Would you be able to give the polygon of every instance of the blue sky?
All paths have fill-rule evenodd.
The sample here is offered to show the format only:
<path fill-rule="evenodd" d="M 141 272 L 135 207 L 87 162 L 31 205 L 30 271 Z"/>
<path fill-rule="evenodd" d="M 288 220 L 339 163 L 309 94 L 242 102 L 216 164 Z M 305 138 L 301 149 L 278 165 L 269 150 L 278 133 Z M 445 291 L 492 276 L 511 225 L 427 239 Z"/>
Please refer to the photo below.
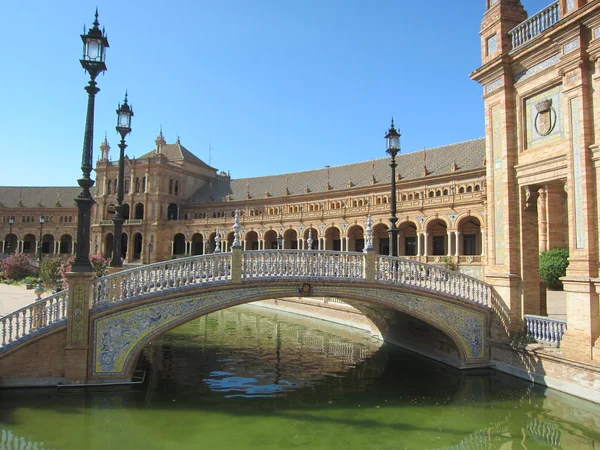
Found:
<path fill-rule="evenodd" d="M 118 155 L 115 111 L 127 89 L 135 114 L 126 152 L 132 158 L 152 150 L 160 126 L 169 144 L 180 136 L 182 145 L 209 163 L 209 142 L 213 143 L 210 164 L 236 178 L 276 174 L 363 161 L 386 156 L 384 135 L 392 115 L 402 134 L 402 153 L 481 137 L 484 133 L 482 88 L 467 76 L 480 64 L 479 28 L 486 0 L 375 1 L 367 2 L 358 0 L 248 1 L 173 0 L 169 2 L 64 0 L 52 2 L 33 0 L 5 3 L 0 18 L 0 53 L 4 61 L 0 76 L 2 159 L 0 165 L 0 186 L 74 186 L 79 176 L 87 97 L 84 88 L 89 78 L 80 66 L 82 25 L 91 26 L 96 5 L 99 9 L 99 21 L 108 33 L 107 72 L 98 77 L 95 117 L 94 160 L 99 156 L 98 146 L 107 132 L 113 159 Z M 530 15 L 550 4 L 551 0 L 521 0 Z"/>

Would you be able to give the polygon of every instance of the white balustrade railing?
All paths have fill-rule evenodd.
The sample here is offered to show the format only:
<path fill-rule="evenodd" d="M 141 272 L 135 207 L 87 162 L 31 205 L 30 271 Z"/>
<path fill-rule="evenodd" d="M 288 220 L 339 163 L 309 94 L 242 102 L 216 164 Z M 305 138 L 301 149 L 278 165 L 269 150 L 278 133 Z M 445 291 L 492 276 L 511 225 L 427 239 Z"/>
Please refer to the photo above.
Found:
<path fill-rule="evenodd" d="M 224 281 L 230 279 L 231 271 L 231 253 L 215 253 L 206 255 L 184 258 L 161 262 L 123 271 L 94 280 L 93 285 L 93 307 L 133 298 L 146 294 L 158 292 L 191 285 L 198 285 Z"/>
<path fill-rule="evenodd" d="M 567 328 L 567 322 L 563 320 L 551 318 L 545 316 L 529 315 L 524 315 L 524 319 L 526 323 L 527 332 L 527 336 L 538 342 L 543 342 L 558 347 L 563 335 Z"/>
<path fill-rule="evenodd" d="M 508 34 L 510 36 L 513 49 L 518 48 L 553 25 L 560 20 L 561 16 L 560 6 L 558 1 L 556 1 L 538 13 L 532 16 L 512 29 Z"/>
<path fill-rule="evenodd" d="M 26 338 L 43 331 L 60 323 L 66 323 L 66 315 L 68 291 L 65 290 L 41 299 L 31 304 L 0 318 L 0 353 L 13 345 L 22 341 Z"/>
<path fill-rule="evenodd" d="M 243 253 L 242 266 L 242 278 L 246 279 L 270 277 L 279 278 L 303 278 L 352 279 L 363 279 L 364 254 L 355 252 L 320 251 L 304 250 L 270 250 L 268 251 L 252 251 Z"/>
<path fill-rule="evenodd" d="M 475 278 L 467 276 L 458 272 L 449 270 L 436 266 L 401 258 L 378 255 L 376 261 L 376 280 L 394 284 L 448 295 L 480 305 L 491 307 L 491 293 L 489 285 Z"/>

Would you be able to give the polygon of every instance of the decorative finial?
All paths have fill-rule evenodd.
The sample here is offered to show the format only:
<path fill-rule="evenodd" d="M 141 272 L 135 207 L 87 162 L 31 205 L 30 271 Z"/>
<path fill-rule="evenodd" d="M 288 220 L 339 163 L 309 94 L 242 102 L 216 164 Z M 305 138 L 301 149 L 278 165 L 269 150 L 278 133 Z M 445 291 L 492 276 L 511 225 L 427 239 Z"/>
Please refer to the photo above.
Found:
<path fill-rule="evenodd" d="M 96 6 L 95 15 L 95 19 L 93 23 L 94 27 L 97 28 L 99 24 L 98 19 L 98 9 Z"/>
<path fill-rule="evenodd" d="M 392 115 L 391 122 L 391 128 L 394 128 L 394 120 Z"/>
<path fill-rule="evenodd" d="M 373 250 L 373 232 L 372 225 L 371 214 L 369 213 L 367 218 L 365 234 L 366 239 L 365 246 L 364 250 Z"/>
<path fill-rule="evenodd" d="M 239 218 L 239 210 L 236 209 L 235 212 L 233 229 L 234 233 L 234 240 L 232 246 L 232 248 L 241 248 L 241 244 L 239 238 L 239 234 L 241 226 L 240 227 Z"/>
<path fill-rule="evenodd" d="M 220 242 L 221 244 L 221 238 L 219 233 L 219 229 L 217 226 L 216 230 L 215 243 L 215 248 L 214 253 L 219 253 L 221 252 L 221 248 Z"/>
<path fill-rule="evenodd" d="M 308 250 L 312 250 L 313 239 L 312 236 L 312 228 L 309 228 L 307 241 Z"/>

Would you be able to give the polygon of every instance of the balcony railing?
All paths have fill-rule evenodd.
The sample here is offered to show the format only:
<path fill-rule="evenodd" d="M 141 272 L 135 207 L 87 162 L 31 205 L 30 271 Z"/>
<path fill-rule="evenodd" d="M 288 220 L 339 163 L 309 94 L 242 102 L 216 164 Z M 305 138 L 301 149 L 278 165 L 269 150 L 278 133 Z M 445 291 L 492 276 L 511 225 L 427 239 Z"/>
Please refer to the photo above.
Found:
<path fill-rule="evenodd" d="M 567 323 L 563 320 L 550 318 L 545 316 L 525 315 L 524 318 L 526 322 L 527 332 L 527 336 L 533 339 L 537 342 L 545 343 L 557 347 L 559 346 L 563 335 L 567 328 Z"/>
<path fill-rule="evenodd" d="M 559 21 L 561 17 L 560 6 L 558 1 L 557 1 L 520 24 L 509 32 L 512 44 L 512 50 L 522 46 L 541 33 L 548 28 L 552 26 Z"/>

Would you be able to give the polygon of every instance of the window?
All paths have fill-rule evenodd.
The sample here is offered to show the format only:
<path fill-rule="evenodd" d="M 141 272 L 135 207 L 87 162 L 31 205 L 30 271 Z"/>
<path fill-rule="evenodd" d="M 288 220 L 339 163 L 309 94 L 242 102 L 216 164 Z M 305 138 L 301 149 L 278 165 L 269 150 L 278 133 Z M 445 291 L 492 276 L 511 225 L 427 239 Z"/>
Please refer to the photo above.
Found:
<path fill-rule="evenodd" d="M 112 194 L 112 180 L 108 180 L 107 185 L 107 194 Z"/>
<path fill-rule="evenodd" d="M 129 193 L 130 182 L 131 181 L 127 179 L 127 180 L 124 181 L 124 191 L 125 193 Z"/>

